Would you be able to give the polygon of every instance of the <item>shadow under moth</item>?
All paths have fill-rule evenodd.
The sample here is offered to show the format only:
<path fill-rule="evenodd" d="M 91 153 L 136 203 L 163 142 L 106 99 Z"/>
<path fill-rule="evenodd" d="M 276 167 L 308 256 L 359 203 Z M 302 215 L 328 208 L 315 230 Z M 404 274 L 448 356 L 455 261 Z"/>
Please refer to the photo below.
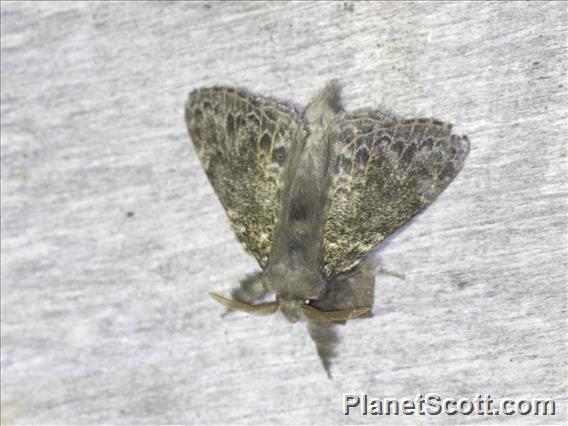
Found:
<path fill-rule="evenodd" d="M 432 119 L 403 119 L 371 109 L 363 109 L 348 113 L 340 106 L 340 88 L 336 81 L 331 81 L 313 97 L 303 112 L 285 104 L 232 87 L 201 88 L 190 93 L 185 114 L 189 134 L 205 172 L 227 214 L 232 229 L 244 247 L 259 263 L 261 272 L 245 277 L 229 298 L 213 293 L 212 297 L 230 310 L 237 310 L 256 315 L 269 315 L 279 310 L 292 324 L 304 316 L 308 321 L 308 328 L 326 372 L 330 375 L 330 363 L 336 338 L 331 325 L 370 315 L 374 297 L 374 269 L 367 255 L 373 248 L 420 212 L 442 192 L 461 170 L 469 149 L 468 138 L 451 134 L 451 125 Z"/>

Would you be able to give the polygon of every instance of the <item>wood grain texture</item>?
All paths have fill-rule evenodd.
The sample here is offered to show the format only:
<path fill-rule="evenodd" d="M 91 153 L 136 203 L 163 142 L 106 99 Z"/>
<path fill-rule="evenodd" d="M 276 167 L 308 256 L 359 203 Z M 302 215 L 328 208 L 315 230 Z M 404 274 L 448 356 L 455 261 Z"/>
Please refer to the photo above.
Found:
<path fill-rule="evenodd" d="M 567 365 L 567 140 L 567 11 L 563 2 L 458 3 L 45 3 L 3 2 L 1 35 L 2 205 L 2 421 L 7 424 L 141 424 L 164 423 L 209 424 L 333 424 L 498 423 L 565 424 Z M 433 116 L 455 124 L 455 133 L 468 135 L 472 145 L 464 170 L 431 207 L 381 247 L 376 256 L 384 268 L 406 274 L 404 280 L 379 274 L 375 291 L 375 317 L 342 326 L 332 381 L 326 377 L 304 324 L 289 325 L 281 316 L 258 318 L 235 314 L 220 319 L 221 309 L 207 294 L 228 289 L 258 266 L 240 247 L 188 140 L 182 110 L 191 89 L 212 84 L 236 85 L 264 95 L 303 104 L 331 77 L 343 82 L 346 110 L 375 105 L 404 116 Z M 343 392 L 365 392 L 374 397 L 409 398 L 430 392 L 455 399 L 488 392 L 495 398 L 556 398 L 558 405 L 555 417 L 457 416 L 345 417 L 341 410 Z"/>

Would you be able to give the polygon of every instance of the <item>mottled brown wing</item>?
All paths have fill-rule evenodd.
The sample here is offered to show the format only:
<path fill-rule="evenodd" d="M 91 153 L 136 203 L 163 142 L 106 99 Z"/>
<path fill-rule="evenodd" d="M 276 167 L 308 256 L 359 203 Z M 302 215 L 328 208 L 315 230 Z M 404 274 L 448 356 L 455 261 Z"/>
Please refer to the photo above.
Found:
<path fill-rule="evenodd" d="M 232 229 L 247 251 L 257 259 L 261 267 L 265 266 L 271 247 L 272 234 L 279 216 L 284 167 L 299 124 L 297 113 L 291 108 L 267 98 L 252 95 L 237 89 L 226 87 L 213 87 L 195 90 L 190 94 L 186 109 L 186 122 L 191 139 L 204 169 L 227 214 Z"/>
<path fill-rule="evenodd" d="M 451 125 L 429 119 L 402 120 L 375 112 L 362 111 L 346 115 L 340 124 L 338 153 L 335 163 L 324 233 L 324 273 L 328 278 L 352 269 L 377 245 L 431 203 L 449 184 L 462 168 L 469 149 L 468 138 L 452 135 Z"/>

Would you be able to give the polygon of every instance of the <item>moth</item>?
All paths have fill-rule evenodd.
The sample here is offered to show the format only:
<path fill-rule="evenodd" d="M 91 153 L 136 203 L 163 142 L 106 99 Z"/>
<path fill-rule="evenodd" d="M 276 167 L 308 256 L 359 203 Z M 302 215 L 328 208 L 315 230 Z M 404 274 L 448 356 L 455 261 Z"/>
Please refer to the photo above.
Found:
<path fill-rule="evenodd" d="M 405 119 L 367 108 L 348 113 L 341 108 L 339 83 L 331 81 L 314 96 L 302 112 L 287 104 L 233 87 L 212 87 L 191 91 L 185 110 L 185 118 L 191 140 L 207 176 L 225 210 L 233 231 L 248 253 L 258 261 L 261 272 L 245 277 L 229 298 L 216 293 L 210 295 L 225 307 L 255 315 L 269 315 L 279 310 L 291 324 L 305 316 L 309 323 L 312 337 L 318 345 L 326 334 L 320 326 L 370 315 L 373 299 L 374 274 L 367 258 L 369 252 L 433 201 L 461 171 L 469 149 L 468 137 L 452 134 L 451 125 L 429 118 Z M 324 365 L 329 372 L 323 357 L 324 347 L 317 347 Z"/>

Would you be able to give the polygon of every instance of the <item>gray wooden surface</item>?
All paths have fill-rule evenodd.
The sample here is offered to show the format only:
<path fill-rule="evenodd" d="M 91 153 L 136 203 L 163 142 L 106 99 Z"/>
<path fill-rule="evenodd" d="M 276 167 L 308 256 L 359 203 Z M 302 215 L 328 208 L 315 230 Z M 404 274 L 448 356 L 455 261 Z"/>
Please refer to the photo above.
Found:
<path fill-rule="evenodd" d="M 567 15 L 565 3 L 88 3 L 2 3 L 2 242 L 2 421 L 7 424 L 138 424 L 163 423 L 214 424 L 312 424 L 517 423 L 566 424 L 567 330 L 567 126 Z M 471 150 L 464 171 L 427 211 L 380 249 L 375 257 L 387 269 L 405 274 L 405 279 L 378 275 L 373 319 L 350 322 L 339 330 L 341 338 L 330 381 L 322 369 L 304 324 L 288 325 L 280 314 L 266 319 L 234 314 L 221 319 L 222 308 L 208 297 L 208 290 L 226 291 L 257 266 L 240 247 L 190 145 L 183 119 L 183 106 L 190 89 L 211 84 L 233 84 L 301 105 L 330 78 L 341 79 L 346 109 L 375 105 L 408 117 L 432 116 L 455 123 L 456 132 L 470 136 Z M 412 398 L 418 393 L 436 392 L 443 398 L 471 398 L 477 393 L 489 393 L 495 398 L 555 398 L 558 404 L 556 417 L 457 416 L 345 417 L 341 410 L 343 392 L 367 393 L 372 397 Z"/>

